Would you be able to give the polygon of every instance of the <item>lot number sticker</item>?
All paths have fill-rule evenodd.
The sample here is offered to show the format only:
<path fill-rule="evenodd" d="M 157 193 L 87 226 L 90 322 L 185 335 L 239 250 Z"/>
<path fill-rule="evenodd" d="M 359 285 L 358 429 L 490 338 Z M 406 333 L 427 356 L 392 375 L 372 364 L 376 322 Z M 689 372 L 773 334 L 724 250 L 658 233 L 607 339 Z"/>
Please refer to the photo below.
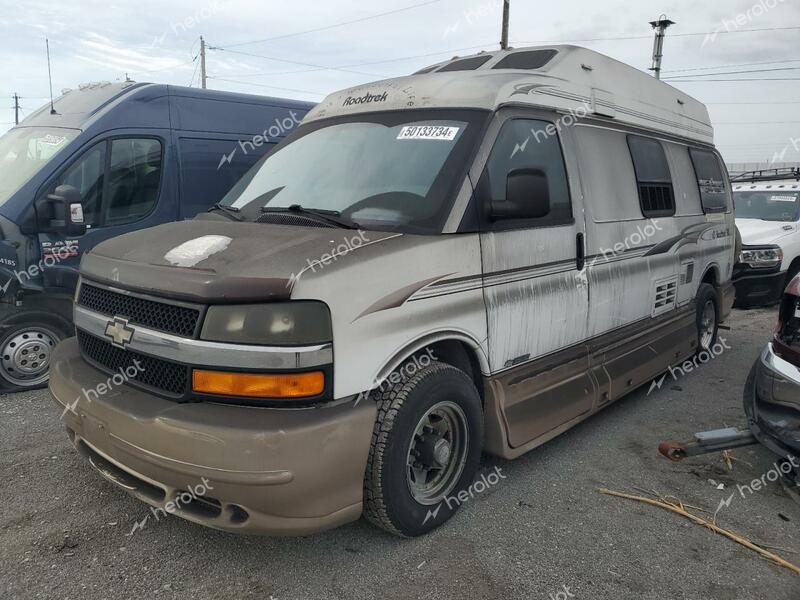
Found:
<path fill-rule="evenodd" d="M 423 140 L 446 140 L 450 141 L 454 140 L 459 131 L 460 127 L 434 126 L 404 126 L 401 130 L 397 137 L 398 140 L 410 139 Z"/>

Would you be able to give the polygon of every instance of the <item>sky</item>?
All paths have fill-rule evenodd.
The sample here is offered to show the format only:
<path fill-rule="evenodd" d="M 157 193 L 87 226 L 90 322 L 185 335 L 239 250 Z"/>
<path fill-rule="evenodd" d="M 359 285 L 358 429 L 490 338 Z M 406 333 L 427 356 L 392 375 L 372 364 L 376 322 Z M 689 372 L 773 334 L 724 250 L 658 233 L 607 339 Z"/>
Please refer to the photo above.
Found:
<path fill-rule="evenodd" d="M 385 0 L 368 2 L 295 0 L 291 2 L 231 0 L 164 1 L 76 0 L 69 2 L 0 0 L 0 134 L 13 126 L 13 94 L 18 92 L 24 116 L 48 101 L 48 85 L 45 38 L 49 38 L 54 92 L 88 82 L 133 80 L 199 87 L 199 39 L 202 35 L 209 46 L 207 56 L 208 88 L 317 101 L 332 91 L 383 78 L 407 74 L 446 58 L 499 48 L 502 0 Z M 527 0 L 511 0 L 510 44 L 517 47 L 560 41 L 586 46 L 646 71 L 650 67 L 654 32 L 649 24 L 663 14 L 676 23 L 666 31 L 662 78 L 708 105 L 716 133 L 716 142 L 727 162 L 800 162 L 800 3 L 796 0 L 562 0 L 558 3 Z"/>

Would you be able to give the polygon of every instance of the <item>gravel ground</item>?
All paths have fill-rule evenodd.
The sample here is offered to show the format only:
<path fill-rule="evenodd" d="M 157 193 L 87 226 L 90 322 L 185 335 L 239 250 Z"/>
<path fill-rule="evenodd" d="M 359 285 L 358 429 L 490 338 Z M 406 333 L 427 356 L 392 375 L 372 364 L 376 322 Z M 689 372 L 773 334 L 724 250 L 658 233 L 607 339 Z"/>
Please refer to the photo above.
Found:
<path fill-rule="evenodd" d="M 717 522 L 755 541 L 775 547 L 789 562 L 800 563 L 800 509 L 777 483 L 744 498 L 736 489 L 772 469 L 773 457 L 759 446 L 734 450 L 734 471 L 727 472 L 718 454 L 671 463 L 657 454 L 659 440 L 688 438 L 696 431 L 743 424 L 742 391 L 748 371 L 772 331 L 774 310 L 735 311 L 723 336 L 731 349 L 698 370 L 674 382 L 669 376 L 659 391 L 640 390 L 539 449 L 513 462 L 485 457 L 482 469 L 487 474 L 499 466 L 505 479 L 467 503 L 450 523 L 425 538 L 400 541 L 361 521 L 317 536 L 291 539 L 244 537 L 210 530 L 175 517 L 164 518 L 129 536 L 132 526 L 148 512 L 147 507 L 100 478 L 72 449 L 46 391 L 0 396 L 0 585 L 3 598 L 261 598 L 267 600 L 410 598 L 592 599 L 799 600 L 800 578 L 743 547 L 661 509 L 598 494 L 599 486 L 635 493 L 648 489 L 712 511 L 735 491 L 730 507 L 721 509 Z"/>

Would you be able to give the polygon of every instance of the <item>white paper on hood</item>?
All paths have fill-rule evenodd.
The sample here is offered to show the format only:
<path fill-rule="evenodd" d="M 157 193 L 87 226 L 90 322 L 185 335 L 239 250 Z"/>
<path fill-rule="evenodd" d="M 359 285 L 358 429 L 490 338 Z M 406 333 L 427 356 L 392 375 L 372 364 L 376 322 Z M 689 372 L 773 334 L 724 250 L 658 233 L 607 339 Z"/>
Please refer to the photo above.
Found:
<path fill-rule="evenodd" d="M 165 254 L 164 259 L 173 265 L 183 267 L 192 267 L 211 256 L 226 249 L 233 239 L 227 236 L 213 235 L 206 235 L 185 242 L 173 248 Z"/>

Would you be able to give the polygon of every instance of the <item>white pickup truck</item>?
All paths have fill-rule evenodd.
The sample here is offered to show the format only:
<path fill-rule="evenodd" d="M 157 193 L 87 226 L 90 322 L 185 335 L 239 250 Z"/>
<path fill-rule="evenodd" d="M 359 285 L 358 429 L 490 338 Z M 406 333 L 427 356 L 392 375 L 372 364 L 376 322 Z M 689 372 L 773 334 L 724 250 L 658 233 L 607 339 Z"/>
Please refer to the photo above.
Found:
<path fill-rule="evenodd" d="M 740 307 L 771 305 L 778 302 L 786 285 L 800 270 L 800 169 L 775 169 L 768 172 L 761 172 L 734 177 L 732 181 L 736 220 L 736 224 L 742 239 L 742 247 L 734 272 L 734 282 L 736 290 L 736 305 Z"/>

